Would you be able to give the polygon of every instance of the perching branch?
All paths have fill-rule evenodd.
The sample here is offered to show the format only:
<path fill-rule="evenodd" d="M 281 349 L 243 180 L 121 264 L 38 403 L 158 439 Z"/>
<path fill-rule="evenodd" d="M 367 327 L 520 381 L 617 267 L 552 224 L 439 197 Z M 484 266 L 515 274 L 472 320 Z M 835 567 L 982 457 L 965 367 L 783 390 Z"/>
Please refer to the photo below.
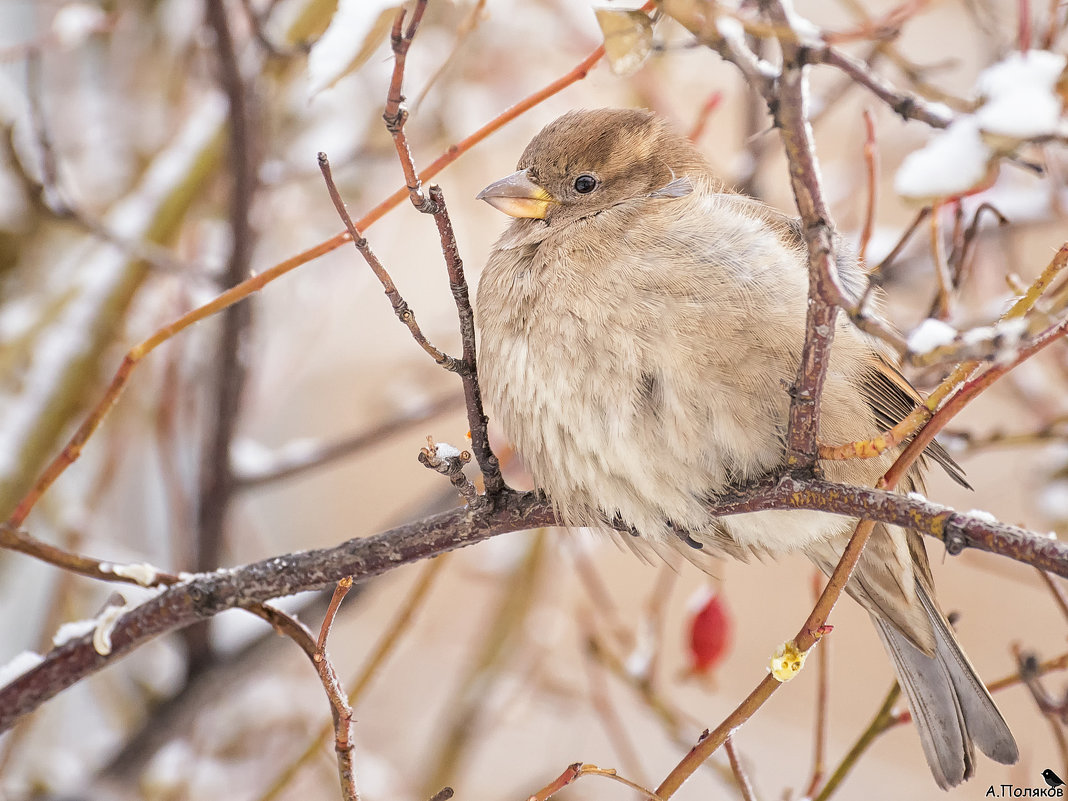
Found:
<path fill-rule="evenodd" d="M 504 533 L 558 524 L 549 503 L 531 493 L 508 492 L 493 507 L 455 509 L 369 537 L 350 540 L 335 547 L 279 556 L 226 571 L 194 576 L 127 612 L 115 625 L 110 655 L 96 653 L 89 637 L 79 638 L 49 652 L 41 664 L 0 689 L 0 733 L 65 688 L 103 668 L 150 639 L 228 610 L 302 591 L 323 588 L 350 574 L 358 582 L 406 564 L 427 558 Z M 971 548 L 1002 555 L 1068 578 L 1068 544 L 981 516 L 960 513 L 917 496 L 836 484 L 821 479 L 770 478 L 713 500 L 709 511 L 717 517 L 770 509 L 809 509 L 904 526 L 945 541 L 950 555 Z M 807 625 L 805 640 L 820 634 Z"/>

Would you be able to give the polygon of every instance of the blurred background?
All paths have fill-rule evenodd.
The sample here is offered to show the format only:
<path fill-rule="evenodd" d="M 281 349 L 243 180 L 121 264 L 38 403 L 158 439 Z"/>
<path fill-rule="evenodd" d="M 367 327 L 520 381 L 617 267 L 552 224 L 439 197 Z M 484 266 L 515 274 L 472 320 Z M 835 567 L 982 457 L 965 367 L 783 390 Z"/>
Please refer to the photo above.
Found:
<path fill-rule="evenodd" d="M 205 21 L 205 4 L 179 0 L 66 3 L 5 0 L 0 5 L 0 498 L 4 518 L 101 393 L 127 350 L 240 275 L 262 271 L 341 231 L 315 159 L 324 150 L 355 218 L 404 184 L 381 114 L 392 67 L 386 33 L 399 3 L 380 0 L 257 0 L 221 3 L 250 124 L 240 153 L 230 150 L 219 28 Z M 576 761 L 594 763 L 654 788 L 706 728 L 713 728 L 762 679 L 773 648 L 794 634 L 813 603 L 813 570 L 806 560 L 721 565 L 711 578 L 688 566 L 646 565 L 599 534 L 554 530 L 513 534 L 369 581 L 347 598 L 328 645 L 345 688 L 364 687 L 355 706 L 358 777 L 364 799 L 426 799 L 447 783 L 461 799 L 524 799 Z M 213 569 L 364 536 L 460 503 L 448 483 L 415 460 L 427 436 L 463 447 L 467 426 L 459 383 L 415 346 L 357 252 L 347 245 L 270 284 L 229 318 L 201 322 L 151 353 L 82 457 L 46 495 L 25 525 L 38 538 L 112 562 L 149 562 L 172 571 Z M 231 611 L 204 627 L 162 638 L 62 694 L 0 740 L 0 799 L 338 798 L 336 762 L 328 742 L 282 779 L 330 716 L 320 683 L 304 656 L 255 617 Z M 633 75 L 617 76 L 602 62 L 584 78 L 507 125 L 439 175 L 472 286 L 505 218 L 474 195 L 512 170 L 525 144 L 545 124 L 570 108 L 618 105 L 654 108 L 691 133 L 721 175 L 793 214 L 785 162 L 765 109 L 730 66 L 667 19 L 655 27 L 651 55 Z M 591 3 L 577 0 L 433 0 L 407 60 L 408 136 L 420 167 L 533 91 L 570 71 L 602 41 Z M 927 487 L 931 499 L 1043 531 L 1068 527 L 1068 351 L 1059 344 L 1012 373 L 961 415 L 946 440 L 976 490 L 968 493 L 934 472 Z M 1021 19 L 1032 44 L 1064 54 L 1065 3 L 994 0 L 922 0 L 900 7 L 884 0 L 799 0 L 797 11 L 829 30 L 848 31 L 904 7 L 900 35 L 842 44 L 896 84 L 966 112 L 980 71 L 1020 46 Z M 1065 147 L 1056 140 L 1020 152 L 1046 172 L 1005 163 L 992 186 L 962 203 L 966 223 L 985 201 L 1010 221 L 984 217 L 951 323 L 960 328 L 993 322 L 1011 297 L 1044 268 L 1065 238 Z M 842 235 L 856 242 L 867 209 L 864 108 L 874 113 L 880 171 L 869 266 L 881 262 L 920 208 L 893 192 L 896 167 L 931 137 L 828 68 L 813 68 L 814 131 L 828 199 Z M 957 632 L 980 673 L 988 682 L 1016 674 L 1014 647 L 1045 661 L 1066 652 L 1066 614 L 1034 568 L 977 553 L 946 559 L 938 542 L 927 542 L 943 607 L 960 613 Z M 945 796 L 934 785 L 910 725 L 881 734 L 839 787 L 836 798 L 979 798 L 1004 784 L 1039 788 L 1045 767 L 1068 775 L 1064 728 L 1019 682 L 996 696 L 1022 747 L 1020 764 L 1007 768 L 979 758 L 975 779 Z M 77 578 L 18 554 L 0 552 L 0 664 L 25 651 L 46 651 L 59 624 L 95 616 L 116 588 L 130 602 L 151 593 Z M 875 714 L 893 683 L 889 663 L 864 613 L 844 600 L 823 645 L 828 693 L 824 776 L 832 772 Z M 812 781 L 819 669 L 813 663 L 736 734 L 735 745 L 761 799 L 802 798 Z M 456 316 L 432 220 L 404 204 L 365 232 L 433 343 L 459 353 Z M 889 319 L 906 332 L 927 316 L 935 290 L 926 225 L 884 273 Z M 679 799 L 741 797 L 721 753 L 680 790 Z M 573 799 L 635 797 L 625 786 L 590 776 L 560 794 Z M 316 631 L 325 606 L 320 597 L 286 599 Z M 385 662 L 365 675 L 370 656 L 385 638 L 395 638 Z M 1056 700 L 1066 695 L 1063 672 L 1040 680 Z M 714 645 L 693 651 L 692 622 L 701 608 L 699 632 Z M 514 458 L 506 471 L 513 486 L 530 486 Z M 941 376 L 930 371 L 912 377 L 927 388 Z"/>

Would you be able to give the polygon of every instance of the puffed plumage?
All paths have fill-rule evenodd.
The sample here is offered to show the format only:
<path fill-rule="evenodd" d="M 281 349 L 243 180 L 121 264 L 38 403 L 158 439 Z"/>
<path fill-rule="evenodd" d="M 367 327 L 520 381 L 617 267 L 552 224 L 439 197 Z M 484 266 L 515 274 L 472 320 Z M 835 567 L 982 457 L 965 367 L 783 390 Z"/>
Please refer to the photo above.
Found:
<path fill-rule="evenodd" d="M 476 309 L 480 333 L 479 377 L 487 402 L 541 489 L 568 523 L 586 525 L 622 522 L 656 552 L 679 550 L 700 563 L 677 533 L 683 530 L 709 553 L 744 558 L 803 550 L 826 573 L 833 569 L 857 521 L 810 511 L 766 511 L 717 519 L 708 512 L 707 497 L 779 469 L 783 461 L 790 386 L 796 378 L 804 336 L 808 283 L 806 254 L 798 222 L 723 186 L 693 145 L 648 111 L 604 109 L 569 113 L 547 126 L 527 147 L 514 174 L 486 188 L 480 196 L 515 218 L 496 244 L 480 279 Z M 937 607 L 922 536 L 897 527 L 877 526 L 846 590 L 870 612 L 904 687 L 935 779 L 943 789 L 958 784 L 973 773 L 973 742 L 994 760 L 1011 764 L 1019 756 L 1012 735 Z M 919 397 L 875 343 L 840 314 L 821 409 L 819 441 L 834 444 L 871 438 L 905 416 Z M 870 486 L 888 469 L 896 453 L 873 459 L 824 462 L 823 473 L 832 481 Z M 866 281 L 854 257 L 839 258 L 842 282 L 856 294 Z M 927 453 L 963 483 L 958 467 L 935 445 Z"/>

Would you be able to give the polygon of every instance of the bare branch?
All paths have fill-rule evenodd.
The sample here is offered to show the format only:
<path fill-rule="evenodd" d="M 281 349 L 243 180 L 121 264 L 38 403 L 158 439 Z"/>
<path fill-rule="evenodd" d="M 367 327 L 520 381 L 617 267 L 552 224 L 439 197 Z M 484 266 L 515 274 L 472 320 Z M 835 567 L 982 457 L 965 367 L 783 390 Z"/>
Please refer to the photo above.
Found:
<path fill-rule="evenodd" d="M 358 582 L 409 563 L 482 541 L 498 534 L 558 524 L 549 503 L 533 494 L 508 491 L 494 505 L 475 509 L 455 509 L 366 538 L 353 539 L 332 548 L 294 553 L 220 572 L 198 575 L 174 586 L 125 614 L 115 625 L 110 655 L 98 655 L 88 638 L 75 639 L 47 654 L 43 663 L 0 689 L 0 733 L 6 730 L 26 714 L 87 675 L 104 668 L 145 641 L 229 609 L 332 584 L 340 577 L 351 575 Z M 914 495 L 908 496 L 882 490 L 836 484 L 822 480 L 772 477 L 716 499 L 709 508 L 713 515 L 722 516 L 769 509 L 810 509 L 900 525 L 943 540 L 950 555 L 972 548 L 1002 555 L 1068 578 L 1068 544 L 1020 528 L 957 512 Z M 808 623 L 798 644 L 813 641 L 821 632 Z"/>
<path fill-rule="evenodd" d="M 484 478 L 486 494 L 491 497 L 506 489 L 498 460 L 489 444 L 488 419 L 484 410 L 477 374 L 476 339 L 473 310 L 457 242 L 441 188 L 433 184 L 425 194 L 408 144 L 405 128 L 408 112 L 404 105 L 403 83 L 407 52 L 416 33 L 426 5 L 426 0 L 418 0 L 407 29 L 403 29 L 404 9 L 399 13 L 394 23 L 391 39 L 395 62 L 383 118 L 393 139 L 413 205 L 421 212 L 433 215 L 446 264 L 450 287 L 457 308 L 463 353 L 463 358 L 455 363 L 455 371 L 461 375 L 467 408 L 473 451 Z M 466 493 L 461 483 L 454 482 L 469 504 L 476 501 L 475 495 Z"/>
<path fill-rule="evenodd" d="M 421 449 L 418 456 L 420 463 L 432 470 L 446 476 L 468 504 L 476 504 L 479 498 L 477 490 L 463 472 L 463 468 L 470 461 L 471 455 L 467 450 L 449 454 L 443 452 L 442 448 L 435 443 L 432 437 L 427 437 L 428 446 Z"/>
<path fill-rule="evenodd" d="M 334 182 L 328 156 L 321 151 L 318 155 L 318 163 L 332 201 L 339 215 L 345 224 L 350 238 L 381 284 L 397 318 L 407 327 L 416 343 L 441 366 L 455 373 L 458 369 L 458 364 L 456 359 L 444 353 L 431 343 L 423 333 L 416 320 L 415 315 L 397 289 L 389 273 L 371 249 L 369 243 L 352 220 Z"/>

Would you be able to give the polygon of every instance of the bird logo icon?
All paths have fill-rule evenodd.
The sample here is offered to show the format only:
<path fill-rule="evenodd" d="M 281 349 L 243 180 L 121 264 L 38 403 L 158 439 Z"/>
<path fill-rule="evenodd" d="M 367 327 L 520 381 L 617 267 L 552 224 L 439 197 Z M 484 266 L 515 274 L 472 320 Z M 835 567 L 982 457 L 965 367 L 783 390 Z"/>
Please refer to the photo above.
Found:
<path fill-rule="evenodd" d="M 1050 788 L 1054 788 L 1065 785 L 1065 782 L 1051 769 L 1048 768 L 1042 771 L 1042 775 L 1045 781 Z"/>

